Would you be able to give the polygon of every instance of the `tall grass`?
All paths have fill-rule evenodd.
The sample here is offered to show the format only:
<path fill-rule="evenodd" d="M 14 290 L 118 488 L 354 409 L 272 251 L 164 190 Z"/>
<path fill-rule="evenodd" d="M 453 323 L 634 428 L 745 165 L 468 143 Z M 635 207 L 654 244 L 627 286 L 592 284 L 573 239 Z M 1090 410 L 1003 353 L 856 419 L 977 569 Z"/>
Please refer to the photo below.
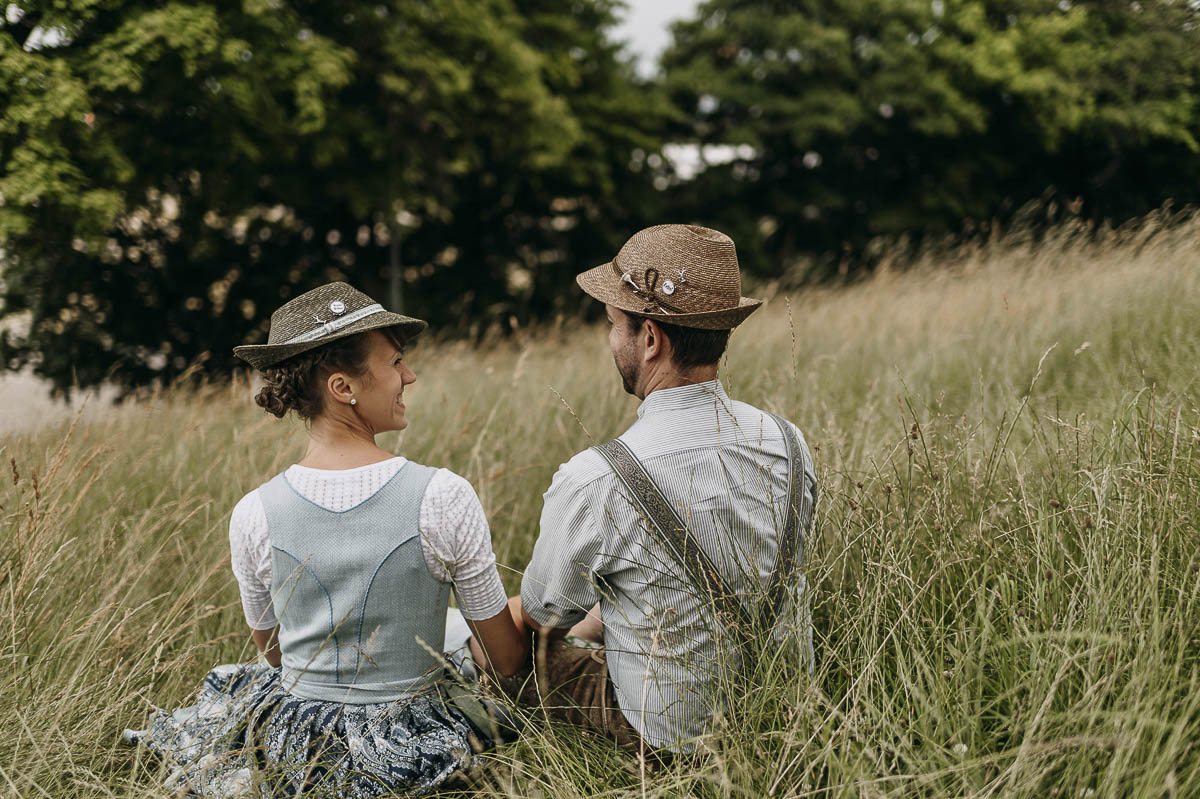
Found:
<path fill-rule="evenodd" d="M 519 743 L 495 753 L 473 787 L 482 795 L 811 796 L 1197 796 L 1200 792 L 1200 423 L 1196 397 L 1200 335 L 1200 219 L 1154 219 L 1098 239 L 1066 226 L 1038 244 L 1017 237 L 934 257 L 855 286 L 774 297 L 735 334 L 723 372 L 730 394 L 796 420 L 815 451 L 821 484 L 816 530 L 807 548 L 819 660 L 813 677 L 785 656 L 762 657 L 698 758 L 652 772 L 601 741 L 560 726 L 534 724 Z M 75 427 L 58 426 L 2 439 L 0 574 L 0 793 L 55 797 L 159 795 L 160 764 L 118 742 L 123 727 L 140 725 L 149 706 L 185 703 L 210 665 L 252 657 L 228 560 L 226 525 L 235 500 L 299 457 L 305 436 L 299 424 L 275 421 L 252 406 L 246 381 L 193 392 L 169 391 Z M 637 403 L 622 392 L 599 328 L 536 329 L 480 352 L 452 343 L 421 346 L 410 358 L 420 380 L 410 391 L 411 429 L 385 444 L 419 461 L 450 467 L 472 480 L 487 510 L 506 586 L 514 593 L 537 532 L 540 497 L 557 465 L 579 449 L 618 433 L 633 420 Z"/>

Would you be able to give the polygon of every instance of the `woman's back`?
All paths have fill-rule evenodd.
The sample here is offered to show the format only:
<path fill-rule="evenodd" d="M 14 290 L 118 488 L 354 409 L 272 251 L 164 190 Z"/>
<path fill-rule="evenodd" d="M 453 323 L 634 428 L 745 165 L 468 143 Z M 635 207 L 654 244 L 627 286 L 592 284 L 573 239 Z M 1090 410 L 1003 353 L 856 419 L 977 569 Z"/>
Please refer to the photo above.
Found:
<path fill-rule="evenodd" d="M 302 698 L 362 704 L 394 701 L 429 687 L 437 677 L 443 643 L 449 585 L 434 578 L 426 565 L 418 527 L 422 497 L 436 469 L 408 462 L 382 487 L 359 505 L 342 512 L 328 510 L 299 495 L 283 473 L 258 489 L 265 511 L 272 552 L 272 602 L 278 618 L 284 689 Z"/>
<path fill-rule="evenodd" d="M 470 620 L 489 619 L 506 608 L 506 593 L 497 573 L 486 514 L 470 482 L 446 468 L 436 468 L 420 500 L 418 522 L 421 548 L 427 570 L 437 581 L 452 585 L 463 615 Z M 271 539 L 260 487 L 247 493 L 233 508 L 229 530 L 231 566 L 238 583 L 245 620 L 253 630 L 271 630 L 279 624 L 272 599 L 273 565 Z M 304 501 L 342 518 L 371 500 L 377 492 L 390 483 L 410 461 L 400 456 L 351 469 L 320 469 L 294 464 L 283 473 L 290 488 Z M 380 522 L 385 534 L 399 542 L 399 529 L 394 518 Z"/>

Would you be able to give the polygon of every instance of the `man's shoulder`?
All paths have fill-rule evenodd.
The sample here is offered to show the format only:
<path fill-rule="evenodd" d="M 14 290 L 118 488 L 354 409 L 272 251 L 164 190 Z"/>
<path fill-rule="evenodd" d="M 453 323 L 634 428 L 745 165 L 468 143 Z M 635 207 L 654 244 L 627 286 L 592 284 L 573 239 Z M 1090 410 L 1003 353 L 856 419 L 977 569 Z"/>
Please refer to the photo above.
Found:
<path fill-rule="evenodd" d="M 773 452 L 782 447 L 783 432 L 770 413 L 747 402 L 732 399 L 723 393 L 714 397 L 716 405 L 692 406 L 676 414 L 656 413 L 640 417 L 620 437 L 640 459 L 651 462 L 687 451 L 703 451 L 730 446 L 765 445 Z M 788 422 L 803 442 L 804 437 L 795 423 Z"/>
<path fill-rule="evenodd" d="M 765 435 L 776 437 L 782 436 L 782 431 L 774 420 L 778 419 L 790 426 L 803 439 L 803 434 L 798 425 L 780 414 L 767 411 L 744 401 L 730 400 L 731 413 L 744 426 L 749 422 L 762 428 Z"/>
<path fill-rule="evenodd" d="M 579 491 L 611 476 L 611 471 L 606 461 L 592 446 L 577 453 L 559 466 L 554 476 L 548 493 L 565 490 Z"/>
<path fill-rule="evenodd" d="M 803 432 L 797 424 L 781 415 L 768 412 L 744 402 L 731 401 L 731 411 L 738 422 L 741 435 L 747 439 L 763 444 L 768 444 L 771 449 L 777 452 L 786 445 L 784 441 L 784 431 L 777 422 L 781 422 L 792 431 L 803 455 L 804 470 L 815 485 L 816 480 L 815 467 L 810 447 Z"/>

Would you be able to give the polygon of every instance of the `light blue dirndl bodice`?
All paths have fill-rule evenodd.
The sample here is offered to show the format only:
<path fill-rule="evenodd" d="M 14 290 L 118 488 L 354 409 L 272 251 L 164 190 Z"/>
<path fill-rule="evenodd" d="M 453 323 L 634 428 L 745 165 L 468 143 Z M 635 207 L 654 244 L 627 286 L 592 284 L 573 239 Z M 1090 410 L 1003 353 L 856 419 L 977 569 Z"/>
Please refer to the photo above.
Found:
<path fill-rule="evenodd" d="M 300 698 L 355 704 L 391 702 L 430 688 L 440 675 L 449 585 L 435 580 L 426 566 L 418 529 L 421 500 L 435 469 L 408 461 L 388 482 L 364 502 L 342 512 L 324 509 L 296 492 L 281 473 L 260 488 L 272 549 L 272 599 L 278 622 L 282 661 L 281 686 Z"/>

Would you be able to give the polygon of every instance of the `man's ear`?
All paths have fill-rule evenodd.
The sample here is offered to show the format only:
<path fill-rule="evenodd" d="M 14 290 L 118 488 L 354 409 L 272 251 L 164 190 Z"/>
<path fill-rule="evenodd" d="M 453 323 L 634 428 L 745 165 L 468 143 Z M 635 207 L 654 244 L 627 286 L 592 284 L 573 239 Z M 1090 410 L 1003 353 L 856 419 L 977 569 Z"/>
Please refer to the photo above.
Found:
<path fill-rule="evenodd" d="M 339 372 L 335 372 L 327 378 L 327 391 L 334 401 L 349 405 L 354 395 L 353 387 L 350 384 L 346 374 Z"/>
<path fill-rule="evenodd" d="M 662 330 L 654 320 L 646 318 L 643 322 L 641 334 L 643 338 L 643 360 L 648 361 L 653 360 L 665 354 L 669 356 L 669 341 Z"/>

